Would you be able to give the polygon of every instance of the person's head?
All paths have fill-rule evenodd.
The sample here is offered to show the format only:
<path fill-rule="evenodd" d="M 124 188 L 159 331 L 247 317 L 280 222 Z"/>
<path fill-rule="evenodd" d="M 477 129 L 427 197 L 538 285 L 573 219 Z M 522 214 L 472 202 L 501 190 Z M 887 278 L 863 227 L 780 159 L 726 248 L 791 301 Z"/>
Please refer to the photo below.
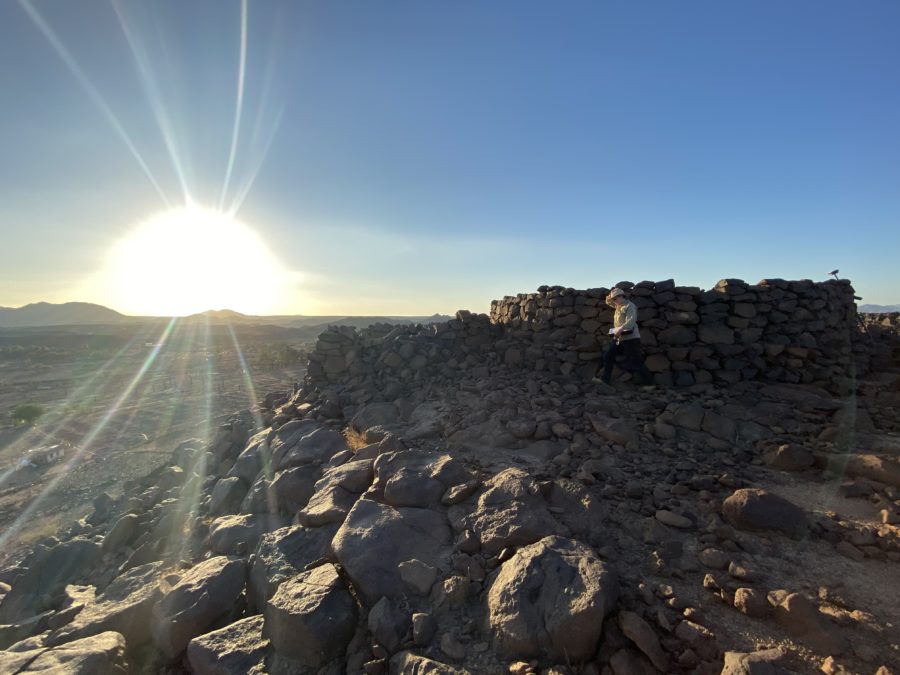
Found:
<path fill-rule="evenodd" d="M 614 288 L 608 296 L 615 305 L 621 306 L 627 302 L 624 292 L 621 288 Z"/>

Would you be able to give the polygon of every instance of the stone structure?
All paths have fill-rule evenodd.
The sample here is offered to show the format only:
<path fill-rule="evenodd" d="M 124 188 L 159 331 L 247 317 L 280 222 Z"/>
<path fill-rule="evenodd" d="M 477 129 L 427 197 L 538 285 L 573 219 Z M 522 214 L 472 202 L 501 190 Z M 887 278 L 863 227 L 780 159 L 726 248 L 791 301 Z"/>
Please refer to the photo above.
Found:
<path fill-rule="evenodd" d="M 848 280 L 818 282 L 766 279 L 754 285 L 735 279 L 723 279 L 710 290 L 676 285 L 673 280 L 617 283 L 639 308 L 639 323 L 648 366 L 660 385 L 688 386 L 697 383 L 733 384 L 742 380 L 813 384 L 838 392 L 849 391 L 858 366 L 869 368 L 865 345 L 853 352 L 860 338 L 853 289 Z M 345 326 L 324 332 L 310 358 L 309 378 L 316 383 L 333 382 L 355 376 L 407 380 L 497 364 L 589 379 L 595 375 L 612 321 L 612 310 L 604 304 L 607 288 L 581 290 L 543 285 L 537 292 L 506 297 L 491 304 L 490 316 L 459 312 L 454 320 L 437 324 L 398 327 L 378 325 L 359 331 Z"/>

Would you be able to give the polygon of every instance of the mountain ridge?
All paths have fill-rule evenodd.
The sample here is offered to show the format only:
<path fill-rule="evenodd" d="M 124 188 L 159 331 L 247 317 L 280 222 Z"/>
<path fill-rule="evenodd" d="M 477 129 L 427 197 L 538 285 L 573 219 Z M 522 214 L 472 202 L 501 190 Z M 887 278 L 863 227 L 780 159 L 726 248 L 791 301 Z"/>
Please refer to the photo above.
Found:
<path fill-rule="evenodd" d="M 9 328 L 124 323 L 164 318 L 160 317 L 126 315 L 99 304 L 83 302 L 52 303 L 41 301 L 18 307 L 0 307 L 0 328 Z M 193 314 L 180 318 L 185 321 L 234 322 L 291 326 L 321 325 L 338 323 L 361 326 L 377 323 L 427 323 L 446 320 L 452 317 L 435 313 L 429 316 L 333 315 L 250 315 L 223 308 Z"/>

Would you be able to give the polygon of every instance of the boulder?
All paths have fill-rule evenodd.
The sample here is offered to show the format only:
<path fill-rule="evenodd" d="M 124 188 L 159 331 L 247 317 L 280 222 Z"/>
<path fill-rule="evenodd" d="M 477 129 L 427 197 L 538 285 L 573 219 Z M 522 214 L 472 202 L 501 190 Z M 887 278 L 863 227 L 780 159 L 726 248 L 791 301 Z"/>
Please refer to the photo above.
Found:
<path fill-rule="evenodd" d="M 247 488 L 243 481 L 237 477 L 222 478 L 217 482 L 212 491 L 209 504 L 209 514 L 213 517 L 237 512 L 247 492 Z"/>
<path fill-rule="evenodd" d="M 503 659 L 543 657 L 555 662 L 587 660 L 595 654 L 603 628 L 603 621 L 618 598 L 618 585 L 616 573 L 595 555 L 591 548 L 574 540 L 551 536 L 518 550 L 515 555 L 504 563 L 487 591 L 488 629 L 492 636 L 495 650 Z"/>
<path fill-rule="evenodd" d="M 321 471 L 317 465 L 301 465 L 277 473 L 272 481 L 270 486 L 275 498 L 278 510 L 283 513 L 292 515 L 306 506 L 315 491 L 315 483 L 321 475 Z"/>
<path fill-rule="evenodd" d="M 373 460 L 357 460 L 326 470 L 324 475 L 315 485 L 315 491 L 308 503 L 297 515 L 298 522 L 311 527 L 316 527 L 328 524 L 341 524 L 361 493 L 365 491 L 373 480 Z"/>
<path fill-rule="evenodd" d="M 303 666 L 317 668 L 343 654 L 355 630 L 357 618 L 357 606 L 338 574 L 334 564 L 327 563 L 282 583 L 265 608 L 264 635 L 270 639 L 273 647 L 280 655 L 297 662 Z"/>
<path fill-rule="evenodd" d="M 383 647 L 390 653 L 396 652 L 410 625 L 409 615 L 405 614 L 388 598 L 382 597 L 370 610 L 367 619 L 367 625 L 375 642 Z"/>
<path fill-rule="evenodd" d="M 42 598 L 52 597 L 60 593 L 66 585 L 78 581 L 93 569 L 101 554 L 101 546 L 96 542 L 80 538 L 76 538 L 69 541 L 57 544 L 50 548 L 39 547 L 25 560 L 25 571 L 17 577 L 0 605 L 0 623 L 12 624 L 50 608 L 41 606 Z"/>
<path fill-rule="evenodd" d="M 411 506 L 418 507 L 432 507 L 437 506 L 445 492 L 451 487 L 469 482 L 474 476 L 458 461 L 445 454 L 438 454 L 416 450 L 407 451 L 382 453 L 377 457 L 374 468 L 376 483 L 383 487 L 384 502 L 395 507 Z"/>
<path fill-rule="evenodd" d="M 479 496 L 475 510 L 466 519 L 467 525 L 477 536 L 483 549 L 488 553 L 497 553 L 503 548 L 530 544 L 548 535 L 561 533 L 561 528 L 551 514 L 535 480 L 526 471 L 510 467 L 494 476 L 484 484 L 485 491 Z"/>
<path fill-rule="evenodd" d="M 773 468 L 788 471 L 801 471 L 813 466 L 815 459 L 814 455 L 809 449 L 797 444 L 784 444 L 764 454 L 763 459 L 767 465 Z"/>
<path fill-rule="evenodd" d="M 214 622 L 230 612 L 244 589 L 246 581 L 246 563 L 241 557 L 215 556 L 200 563 L 186 572 L 164 597 L 154 607 L 152 628 L 154 640 L 160 650 L 170 658 L 174 658 L 186 648 L 191 639 L 204 633 Z"/>
<path fill-rule="evenodd" d="M 818 606 L 802 594 L 796 593 L 789 593 L 774 608 L 774 619 L 792 635 L 797 637 L 815 651 L 825 655 L 839 656 L 849 649 L 849 643 L 845 635 L 820 612 Z"/>
<path fill-rule="evenodd" d="M 720 675 L 790 675 L 790 671 L 782 667 L 777 663 L 784 658 L 784 652 L 780 649 L 775 648 L 746 653 L 729 651 L 724 653 L 724 662 Z"/>
<path fill-rule="evenodd" d="M 278 529 L 262 536 L 257 546 L 249 572 L 248 585 L 248 599 L 257 610 L 261 611 L 283 581 L 300 573 L 310 564 L 329 555 L 331 542 L 337 527 L 310 528 L 300 525 L 296 525 Z"/>
<path fill-rule="evenodd" d="M 393 403 L 387 402 L 373 402 L 365 405 L 350 419 L 350 426 L 355 430 L 361 432 L 371 427 L 391 425 L 399 420 L 399 412 L 397 408 Z"/>
<path fill-rule="evenodd" d="M 68 624 L 51 633 L 46 639 L 46 644 L 51 646 L 61 644 L 103 632 L 115 632 L 124 636 L 130 649 L 151 640 L 150 627 L 153 607 L 160 595 L 159 581 L 163 566 L 163 562 L 152 562 L 129 570 L 115 579 Z"/>
<path fill-rule="evenodd" d="M 808 530 L 808 522 L 805 512 L 788 500 L 759 488 L 743 488 L 737 490 L 722 503 L 722 511 L 725 518 L 735 527 L 745 530 L 773 530 L 782 532 L 794 538 L 802 537 Z"/>
<path fill-rule="evenodd" d="M 230 624 L 220 629 L 196 637 L 189 642 L 187 649 L 187 658 L 193 672 L 197 675 L 263 675 L 267 672 L 265 661 L 269 641 L 263 635 L 263 615 L 255 615 Z"/>
<path fill-rule="evenodd" d="M 439 568 L 449 555 L 450 529 L 444 516 L 434 511 L 409 507 L 395 508 L 362 497 L 356 503 L 335 536 L 332 545 L 333 553 L 366 601 L 372 605 L 383 596 L 396 599 L 406 593 L 406 587 L 401 578 L 398 566 L 403 561 L 413 558 Z"/>
<path fill-rule="evenodd" d="M 277 471 L 305 464 L 323 464 L 335 454 L 349 449 L 345 439 L 340 433 L 323 426 L 316 422 L 311 423 L 307 420 L 296 420 L 289 422 L 279 429 L 272 442 L 273 464 Z M 279 442 L 280 435 L 286 427 L 296 424 L 292 432 L 285 435 L 284 442 Z"/>
<path fill-rule="evenodd" d="M 139 524 L 139 517 L 135 514 L 129 513 L 120 517 L 114 524 L 104 538 L 102 542 L 101 549 L 102 553 L 106 553 L 114 551 L 130 543 L 134 539 L 138 532 Z"/>
<path fill-rule="evenodd" d="M 262 535 L 266 532 L 277 528 L 281 523 L 273 517 L 266 514 L 243 514 L 224 516 L 217 519 L 210 525 L 208 538 L 209 546 L 213 552 L 222 555 L 242 554 L 253 550 Z"/>
<path fill-rule="evenodd" d="M 124 675 L 130 671 L 126 658 L 126 642 L 123 636 L 114 632 L 104 632 L 48 649 L 41 648 L 27 651 L 8 651 L 0 652 L 0 672 L 21 675 L 25 675 L 34 673 L 68 675 Z"/>

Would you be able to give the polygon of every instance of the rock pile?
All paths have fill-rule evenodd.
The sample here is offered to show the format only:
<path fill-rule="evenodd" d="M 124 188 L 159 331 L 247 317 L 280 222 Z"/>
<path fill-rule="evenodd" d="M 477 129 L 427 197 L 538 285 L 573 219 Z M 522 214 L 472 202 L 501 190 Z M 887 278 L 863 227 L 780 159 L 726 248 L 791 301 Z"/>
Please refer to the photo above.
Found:
<path fill-rule="evenodd" d="M 723 367 L 670 371 L 711 374 L 711 381 L 680 388 L 598 390 L 558 357 L 581 333 L 587 304 L 560 290 L 544 290 L 571 325 L 537 328 L 538 315 L 501 320 L 461 313 L 446 325 L 329 330 L 319 339 L 305 384 L 292 394 L 277 392 L 225 423 L 209 441 L 188 440 L 174 448 L 170 463 L 116 496 L 100 495 L 91 514 L 0 569 L 0 672 L 282 673 L 628 675 L 633 673 L 900 672 L 900 610 L 892 598 L 900 596 L 900 442 L 892 432 L 894 397 L 900 382 L 896 360 L 844 399 L 810 383 L 772 383 L 718 377 Z M 844 293 L 845 284 L 790 286 L 766 289 L 772 299 L 762 337 L 813 335 L 802 373 L 832 374 L 841 368 L 820 331 L 787 329 L 770 315 L 811 304 L 817 293 Z M 672 323 L 700 335 L 702 325 L 725 327 L 737 334 L 748 329 L 728 324 L 733 310 L 765 292 L 729 282 L 713 292 L 736 299 L 680 307 L 678 288 L 639 286 L 663 297 L 664 312 L 696 312 L 720 303 L 716 322 Z M 709 359 L 746 358 L 754 343 L 737 340 L 742 352 L 726 356 L 715 342 Z M 532 357 L 545 360 L 542 367 L 522 368 Z"/>

